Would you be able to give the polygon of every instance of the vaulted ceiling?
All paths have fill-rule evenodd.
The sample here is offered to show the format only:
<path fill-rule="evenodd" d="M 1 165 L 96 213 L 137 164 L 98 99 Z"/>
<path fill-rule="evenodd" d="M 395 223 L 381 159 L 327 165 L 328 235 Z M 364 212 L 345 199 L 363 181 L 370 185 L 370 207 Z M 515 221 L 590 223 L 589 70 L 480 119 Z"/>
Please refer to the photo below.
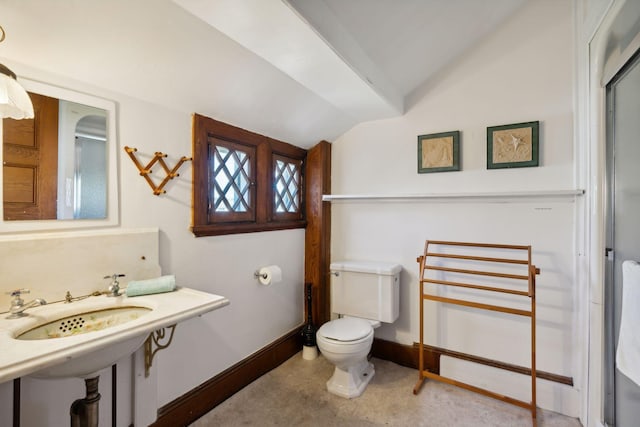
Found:
<path fill-rule="evenodd" d="M 470 49 L 517 10 L 527 0 L 239 0 L 173 0 L 179 5 L 264 59 L 315 93 L 358 121 L 370 120 L 401 115 L 404 111 L 404 100 L 414 90 L 427 82 Z"/>
<path fill-rule="evenodd" d="M 0 46 L 0 59 L 21 77 L 47 78 L 32 70 L 45 70 L 63 86 L 68 78 L 71 89 L 76 81 L 182 112 L 195 112 L 304 147 L 309 147 L 323 139 L 331 141 L 361 122 L 404 114 L 407 96 L 439 76 L 514 13 L 528 0 L 136 0 L 83 1 L 71 0 L 2 0 L 0 4 L 0 23 L 7 32 L 7 38 Z"/>

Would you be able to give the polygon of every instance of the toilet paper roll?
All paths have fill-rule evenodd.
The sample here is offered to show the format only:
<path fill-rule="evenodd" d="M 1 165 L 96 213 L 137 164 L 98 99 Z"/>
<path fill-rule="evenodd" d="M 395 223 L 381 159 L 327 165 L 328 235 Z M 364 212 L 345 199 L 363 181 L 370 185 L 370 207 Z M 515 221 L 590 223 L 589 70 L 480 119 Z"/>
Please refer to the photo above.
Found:
<path fill-rule="evenodd" d="M 259 271 L 259 279 L 260 283 L 264 285 L 268 285 L 272 283 L 279 283 L 282 279 L 282 272 L 280 267 L 276 265 L 272 265 L 261 268 Z"/>

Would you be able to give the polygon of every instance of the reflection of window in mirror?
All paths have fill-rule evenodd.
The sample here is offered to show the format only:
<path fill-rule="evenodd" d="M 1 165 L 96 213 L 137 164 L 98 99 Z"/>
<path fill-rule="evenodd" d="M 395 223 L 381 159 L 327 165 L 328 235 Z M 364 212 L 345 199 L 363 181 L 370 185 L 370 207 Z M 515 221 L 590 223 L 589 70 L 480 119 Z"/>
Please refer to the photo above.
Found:
<path fill-rule="evenodd" d="M 61 219 L 103 219 L 107 217 L 107 151 L 106 110 L 72 102 L 30 93 L 34 105 L 35 119 L 29 120 L 3 119 L 3 168 L 4 220 Z"/>

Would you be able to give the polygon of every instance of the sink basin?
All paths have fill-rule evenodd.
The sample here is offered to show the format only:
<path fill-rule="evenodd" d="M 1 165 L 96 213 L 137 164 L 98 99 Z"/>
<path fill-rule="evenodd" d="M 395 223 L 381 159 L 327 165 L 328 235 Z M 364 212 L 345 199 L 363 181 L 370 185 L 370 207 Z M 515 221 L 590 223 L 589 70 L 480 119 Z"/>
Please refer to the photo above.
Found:
<path fill-rule="evenodd" d="M 35 340 L 61 338 L 98 331 L 137 319 L 141 316 L 146 314 L 152 310 L 146 307 L 128 306 L 130 307 L 110 308 L 76 314 L 46 323 L 20 334 L 16 338 L 20 340 Z"/>
<path fill-rule="evenodd" d="M 54 378 L 69 377 L 90 378 L 97 375 L 99 371 L 134 353 L 144 342 L 150 333 L 163 328 L 228 305 L 230 300 L 221 296 L 182 287 L 173 292 L 133 297 L 121 296 L 117 297 L 97 296 L 68 304 L 58 303 L 31 308 L 27 312 L 28 316 L 17 319 L 0 318 L 0 383 L 26 375 L 41 378 Z"/>
<path fill-rule="evenodd" d="M 77 357 L 71 358 L 64 362 L 45 368 L 40 369 L 28 375 L 31 377 L 47 379 L 76 377 L 81 378 L 91 378 L 97 376 L 99 371 L 112 365 L 124 357 L 132 354 L 143 344 L 148 335 L 139 335 L 132 338 L 121 340 L 102 350 L 88 353 Z"/>
<path fill-rule="evenodd" d="M 134 321 L 152 312 L 152 308 L 132 305 L 122 306 L 122 299 L 110 299 L 106 297 L 101 297 L 92 303 L 100 305 L 107 304 L 106 308 L 88 310 L 86 306 L 79 304 L 74 307 L 74 303 L 60 307 L 56 307 L 56 311 L 61 310 L 60 314 L 50 313 L 54 306 L 44 307 L 39 311 L 46 312 L 44 316 L 38 315 L 47 321 L 25 331 L 16 333 L 14 339 L 21 341 L 56 340 L 72 340 L 79 335 L 85 334 L 92 335 L 108 329 L 118 327 L 122 330 L 126 323 Z M 30 376 L 38 378 L 58 378 L 73 377 L 88 378 L 97 375 L 98 371 L 112 365 L 122 358 L 133 353 L 142 345 L 146 338 L 147 334 L 140 334 L 131 338 L 119 340 L 107 348 L 69 359 L 70 360 L 33 372 Z M 70 312 L 74 313 L 70 315 L 62 315 Z M 52 316 L 56 320 L 49 320 Z"/>

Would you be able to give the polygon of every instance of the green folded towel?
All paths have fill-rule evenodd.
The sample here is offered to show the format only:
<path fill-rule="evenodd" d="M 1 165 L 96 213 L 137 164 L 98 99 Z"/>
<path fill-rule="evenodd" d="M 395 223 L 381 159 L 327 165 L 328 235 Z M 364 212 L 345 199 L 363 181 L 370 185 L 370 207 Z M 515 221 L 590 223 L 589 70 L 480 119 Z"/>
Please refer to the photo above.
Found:
<path fill-rule="evenodd" d="M 159 293 L 170 292 L 176 290 L 175 275 L 168 275 L 152 279 L 135 281 L 130 281 L 127 286 L 126 293 L 129 297 Z"/>

